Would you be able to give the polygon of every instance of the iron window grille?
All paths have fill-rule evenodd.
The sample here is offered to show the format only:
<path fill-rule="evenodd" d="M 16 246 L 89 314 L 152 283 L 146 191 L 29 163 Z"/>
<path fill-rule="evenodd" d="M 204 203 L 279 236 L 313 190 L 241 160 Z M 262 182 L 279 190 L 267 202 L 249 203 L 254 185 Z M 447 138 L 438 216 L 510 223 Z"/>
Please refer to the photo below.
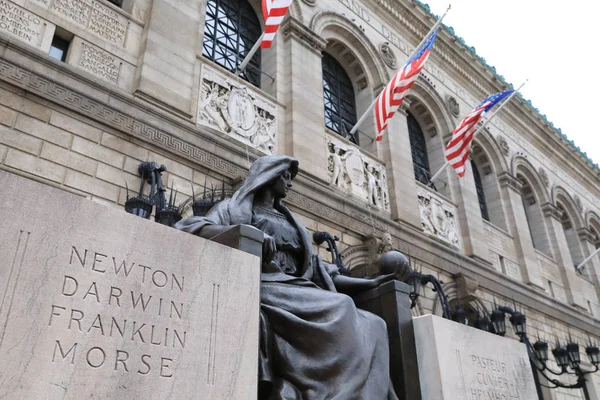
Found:
<path fill-rule="evenodd" d="M 261 27 L 255 11 L 246 0 L 209 0 L 207 4 L 206 19 L 205 23 L 202 54 L 216 63 L 231 71 L 235 72 L 261 34 Z M 260 64 L 261 58 L 259 49 L 253 56 L 245 70 L 240 76 L 256 87 L 260 87 Z"/>
<path fill-rule="evenodd" d="M 352 135 L 349 133 L 357 121 L 355 97 L 352 82 L 340 63 L 332 56 L 327 53 L 323 53 L 322 63 L 323 88 L 325 123 L 326 127 L 346 138 L 357 145 L 360 145 L 358 132 Z"/>
<path fill-rule="evenodd" d="M 422 183 L 428 185 L 430 182 L 430 177 L 431 175 L 425 138 L 423 132 L 416 119 L 409 112 L 407 115 L 407 120 L 413 165 L 415 178 Z"/>
<path fill-rule="evenodd" d="M 486 201 L 482 182 L 480 173 L 475 163 L 471 159 L 471 164 L 475 183 L 478 200 L 481 213 L 483 219 L 490 222 L 489 215 Z"/>

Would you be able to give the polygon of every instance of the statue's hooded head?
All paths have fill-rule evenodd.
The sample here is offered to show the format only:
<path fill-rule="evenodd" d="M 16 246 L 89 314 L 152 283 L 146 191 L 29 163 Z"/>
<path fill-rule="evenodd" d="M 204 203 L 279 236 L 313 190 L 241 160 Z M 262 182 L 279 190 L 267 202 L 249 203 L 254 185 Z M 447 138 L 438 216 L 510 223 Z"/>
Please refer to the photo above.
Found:
<path fill-rule="evenodd" d="M 249 174 L 240 188 L 234 194 L 229 204 L 229 211 L 233 221 L 246 221 L 252 214 L 252 207 L 254 199 L 254 195 L 262 188 L 268 185 L 272 185 L 283 173 L 289 171 L 292 179 L 297 175 L 299 162 L 297 160 L 288 156 L 271 155 L 259 158 L 250 166 Z M 248 222 L 238 222 L 242 224 Z M 276 204 L 277 208 L 281 205 Z"/>

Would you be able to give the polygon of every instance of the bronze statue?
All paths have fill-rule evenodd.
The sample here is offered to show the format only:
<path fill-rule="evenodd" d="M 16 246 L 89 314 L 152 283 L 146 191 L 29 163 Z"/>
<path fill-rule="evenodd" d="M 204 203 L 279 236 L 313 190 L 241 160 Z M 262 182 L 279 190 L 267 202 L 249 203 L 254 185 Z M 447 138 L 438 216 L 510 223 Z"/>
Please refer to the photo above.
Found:
<path fill-rule="evenodd" d="M 288 400 L 321 399 L 349 400 L 354 399 L 376 400 L 397 399 L 389 377 L 389 360 L 387 330 L 384 321 L 373 314 L 357 309 L 353 301 L 349 296 L 375 287 L 394 278 L 394 273 L 383 275 L 373 279 L 360 279 L 340 275 L 336 266 L 325 262 L 314 253 L 308 232 L 282 203 L 291 187 L 298 170 L 298 161 L 288 156 L 266 156 L 259 159 L 251 166 L 248 177 L 232 198 L 219 203 L 204 217 L 194 217 L 178 222 L 177 228 L 209 239 L 237 224 L 248 224 L 260 229 L 264 234 L 261 280 L 261 335 L 259 367 L 259 399 L 284 399 Z"/>

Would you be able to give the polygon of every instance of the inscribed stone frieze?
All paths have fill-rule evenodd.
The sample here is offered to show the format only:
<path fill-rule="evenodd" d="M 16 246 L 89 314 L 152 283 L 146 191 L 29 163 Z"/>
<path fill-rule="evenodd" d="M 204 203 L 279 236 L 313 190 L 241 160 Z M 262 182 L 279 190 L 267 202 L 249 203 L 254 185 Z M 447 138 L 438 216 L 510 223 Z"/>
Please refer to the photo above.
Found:
<path fill-rule="evenodd" d="M 51 11 L 64 18 L 83 27 L 86 27 L 91 13 L 91 2 L 88 0 L 53 0 Z"/>
<path fill-rule="evenodd" d="M 213 128 L 245 144 L 268 154 L 274 154 L 277 150 L 277 105 L 248 86 L 203 63 L 201 77 L 198 106 L 197 123 Z"/>
<path fill-rule="evenodd" d="M 385 166 L 360 150 L 358 146 L 347 143 L 335 136 L 327 134 L 327 157 L 328 172 L 330 179 L 330 184 L 350 193 L 367 202 L 369 206 L 378 208 L 385 211 L 390 211 L 389 197 L 389 193 Z"/>
<path fill-rule="evenodd" d="M 0 170 L 0 182 L 5 196 L 0 205 L 0 253 L 0 340 L 0 398 L 7 399 L 208 399 L 256 399 L 257 373 L 260 269 L 257 257 L 167 227 Z"/>
<path fill-rule="evenodd" d="M 84 69 L 101 78 L 116 84 L 118 83 L 120 69 L 122 64 L 121 60 L 115 56 L 89 43 L 82 41 L 80 50 L 79 59 L 76 63 L 76 65 Z"/>
<path fill-rule="evenodd" d="M 515 340 L 502 337 L 432 315 L 413 318 L 422 400 L 449 400 L 466 399 L 481 400 L 494 399 L 529 400 L 537 398 L 534 379 L 525 345 Z"/>
<path fill-rule="evenodd" d="M 20 40 L 45 52 L 49 50 L 53 34 L 55 29 L 54 25 L 18 5 L 7 0 L 0 0 L 0 31 Z"/>

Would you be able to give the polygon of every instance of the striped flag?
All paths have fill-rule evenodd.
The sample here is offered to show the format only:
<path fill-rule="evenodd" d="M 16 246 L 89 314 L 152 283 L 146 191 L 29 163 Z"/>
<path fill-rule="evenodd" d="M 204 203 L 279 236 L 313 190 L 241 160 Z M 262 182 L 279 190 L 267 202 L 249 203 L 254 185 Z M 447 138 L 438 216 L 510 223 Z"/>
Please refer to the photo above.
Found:
<path fill-rule="evenodd" d="M 453 132 L 452 137 L 445 150 L 445 156 L 448 162 L 456 171 L 459 177 L 463 177 L 465 173 L 465 164 L 468 159 L 470 152 L 470 145 L 476 132 L 476 128 L 483 115 L 499 102 L 514 92 L 514 90 L 509 90 L 497 93 L 492 95 L 487 98 L 467 115 Z"/>
<path fill-rule="evenodd" d="M 408 91 L 417 79 L 431 51 L 439 29 L 436 28 L 422 47 L 413 57 L 409 59 L 402 69 L 398 71 L 378 97 L 375 106 L 375 116 L 377 131 L 376 141 L 381 141 L 384 129 L 386 128 L 389 121 L 400 106 L 404 98 Z"/>
<path fill-rule="evenodd" d="M 289 8 L 293 0 L 262 0 L 262 9 L 265 20 L 265 30 L 261 44 L 261 48 L 270 48 L 275 35 Z"/>

